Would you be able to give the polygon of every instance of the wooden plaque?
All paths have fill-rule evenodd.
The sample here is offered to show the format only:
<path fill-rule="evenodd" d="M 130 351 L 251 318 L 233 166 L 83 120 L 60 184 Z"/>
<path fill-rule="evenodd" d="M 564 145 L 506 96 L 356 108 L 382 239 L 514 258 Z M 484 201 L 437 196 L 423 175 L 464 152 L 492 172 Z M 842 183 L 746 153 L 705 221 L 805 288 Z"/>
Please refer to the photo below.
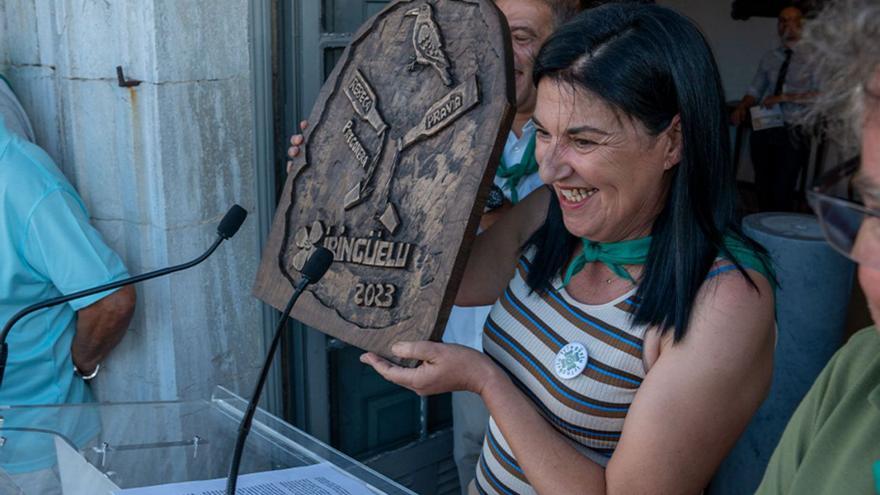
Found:
<path fill-rule="evenodd" d="M 280 310 L 285 306 L 304 263 L 315 245 L 322 245 L 334 252 L 334 262 L 322 280 L 308 289 L 294 308 L 293 316 L 308 325 L 358 347 L 390 357 L 390 345 L 399 340 L 440 339 L 478 223 L 514 113 L 514 90 L 508 27 L 491 0 L 397 0 L 363 25 L 324 85 L 309 119 L 306 143 L 287 180 L 253 290 L 256 296 Z"/>

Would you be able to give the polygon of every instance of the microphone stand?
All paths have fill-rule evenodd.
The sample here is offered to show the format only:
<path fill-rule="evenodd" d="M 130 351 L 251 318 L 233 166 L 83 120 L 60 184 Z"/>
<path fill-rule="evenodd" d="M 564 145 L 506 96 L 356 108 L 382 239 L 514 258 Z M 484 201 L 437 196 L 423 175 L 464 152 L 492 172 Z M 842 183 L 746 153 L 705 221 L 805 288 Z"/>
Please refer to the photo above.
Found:
<path fill-rule="evenodd" d="M 251 428 L 253 418 L 275 354 L 280 340 L 281 332 L 294 305 L 304 290 L 310 283 L 317 282 L 324 274 L 332 261 L 333 256 L 328 249 L 319 246 L 316 251 L 311 255 L 302 271 L 303 277 L 296 286 L 293 294 L 289 300 L 276 326 L 274 336 L 264 362 L 255 388 L 244 415 L 240 423 L 227 480 L 226 495 L 235 495 L 240 464 L 246 440 Z"/>
<path fill-rule="evenodd" d="M 35 303 L 17 312 L 4 326 L 0 334 L 0 387 L 2 383 L 8 356 L 7 336 L 14 324 L 27 315 L 36 311 L 68 302 L 77 299 L 162 276 L 186 269 L 196 265 L 208 258 L 219 246 L 223 241 L 232 237 L 245 219 L 247 212 L 238 205 L 234 205 L 225 215 L 218 228 L 218 237 L 209 249 L 199 257 L 189 262 L 143 274 L 70 294 Z"/>

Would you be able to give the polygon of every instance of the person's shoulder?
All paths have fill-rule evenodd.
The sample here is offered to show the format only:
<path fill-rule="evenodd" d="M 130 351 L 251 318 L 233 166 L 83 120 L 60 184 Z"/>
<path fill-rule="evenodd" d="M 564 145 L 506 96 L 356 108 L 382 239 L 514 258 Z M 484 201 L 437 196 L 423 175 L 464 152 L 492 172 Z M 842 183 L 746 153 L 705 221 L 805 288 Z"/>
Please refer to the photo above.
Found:
<path fill-rule="evenodd" d="M 794 45 L 791 49 L 793 53 L 793 57 L 797 58 L 804 57 L 808 57 L 812 54 L 808 51 L 808 47 L 802 43 L 797 43 L 799 44 Z M 782 53 L 782 50 L 779 51 Z"/>
<path fill-rule="evenodd" d="M 20 138 L 14 137 L 0 156 L 0 190 L 7 205 L 11 205 L 18 210 L 17 214 L 26 215 L 42 200 L 52 193 L 59 191 L 75 195 L 75 191 L 48 155 L 39 147 Z"/>
<path fill-rule="evenodd" d="M 761 57 L 760 62 L 762 66 L 766 66 L 767 64 L 772 63 L 781 57 L 783 57 L 783 51 L 781 47 L 777 46 L 765 51 Z"/>
<path fill-rule="evenodd" d="M 707 279 L 700 288 L 694 303 L 689 333 L 695 333 L 709 338 L 722 346 L 743 346 L 752 352 L 756 352 L 769 342 L 772 346 L 772 334 L 774 327 L 774 296 L 771 284 L 762 274 L 747 268 L 748 279 L 735 265 L 720 265 L 718 274 Z"/>
<path fill-rule="evenodd" d="M 763 300 L 766 305 L 768 294 L 772 296 L 773 292 L 772 282 L 762 268 L 751 263 L 745 263 L 738 259 L 740 267 L 733 261 L 725 257 L 718 257 L 711 266 L 701 290 L 701 295 L 733 303 L 756 303 Z M 771 305 L 773 298 L 768 298 Z"/>
<path fill-rule="evenodd" d="M 32 178 L 40 178 L 57 182 L 60 174 L 51 157 L 40 147 L 16 135 L 10 135 L 10 139 L 0 154 L 0 172 L 8 176 L 14 175 Z"/>
<path fill-rule="evenodd" d="M 851 346 L 866 349 L 870 352 L 875 352 L 880 350 L 880 335 L 875 326 L 872 326 L 861 329 L 852 336 L 844 347 L 848 347 Z"/>
<path fill-rule="evenodd" d="M 54 162 L 42 148 L 14 135 L 0 157 L 0 175 L 7 184 L 16 183 L 20 185 L 38 185 L 57 188 L 69 185 L 67 181 Z"/>
<path fill-rule="evenodd" d="M 821 417 L 828 417 L 850 394 L 861 394 L 865 392 L 866 388 L 873 389 L 880 378 L 880 337 L 874 327 L 869 327 L 856 333 L 834 354 L 812 386 L 809 393 L 816 405 L 817 414 Z"/>
<path fill-rule="evenodd" d="M 861 330 L 854 334 L 835 356 L 834 361 L 835 372 L 845 379 L 852 373 L 860 374 L 871 367 L 872 363 L 880 370 L 880 335 L 875 327 L 871 326 Z"/>
<path fill-rule="evenodd" d="M 767 281 L 774 290 L 777 281 L 772 261 L 766 251 L 742 234 L 729 230 L 725 235 L 723 248 L 717 253 L 716 258 L 707 275 L 707 280 L 719 275 L 729 272 L 736 272 L 742 275 L 744 269 L 751 280 L 746 279 L 749 285 L 756 284 L 755 278 L 761 278 Z"/>

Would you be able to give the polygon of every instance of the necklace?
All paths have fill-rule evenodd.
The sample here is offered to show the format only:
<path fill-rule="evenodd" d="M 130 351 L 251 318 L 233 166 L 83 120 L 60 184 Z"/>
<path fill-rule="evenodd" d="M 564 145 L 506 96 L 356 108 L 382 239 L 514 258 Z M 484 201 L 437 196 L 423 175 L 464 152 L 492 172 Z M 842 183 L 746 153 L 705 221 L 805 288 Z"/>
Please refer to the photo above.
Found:
<path fill-rule="evenodd" d="M 573 275 L 583 269 L 586 264 L 598 261 L 605 265 L 618 277 L 634 284 L 635 280 L 622 265 L 641 265 L 645 263 L 651 242 L 651 236 L 641 238 L 609 243 L 595 242 L 585 238 L 581 238 L 583 246 L 581 252 L 573 259 L 565 273 L 563 280 L 563 287 L 569 283 Z M 610 283 L 610 279 L 606 279 L 606 283 Z M 614 276 L 609 278 L 613 280 Z"/>

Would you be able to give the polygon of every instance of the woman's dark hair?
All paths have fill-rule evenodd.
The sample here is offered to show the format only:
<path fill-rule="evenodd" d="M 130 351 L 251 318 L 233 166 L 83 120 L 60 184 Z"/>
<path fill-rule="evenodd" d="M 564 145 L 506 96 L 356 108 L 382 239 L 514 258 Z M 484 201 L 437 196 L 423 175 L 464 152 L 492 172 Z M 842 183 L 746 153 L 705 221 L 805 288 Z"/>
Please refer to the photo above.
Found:
<path fill-rule="evenodd" d="M 653 136 L 668 128 L 675 115 L 680 115 L 683 148 L 681 162 L 671 170 L 669 191 L 663 208 L 652 228 L 652 242 L 637 293 L 638 305 L 634 315 L 634 323 L 658 326 L 663 333 L 673 328 L 676 343 L 684 337 L 697 294 L 719 252 L 734 263 L 757 291 L 757 286 L 723 243 L 725 235 L 733 235 L 758 253 L 766 254 L 763 248 L 743 235 L 737 220 L 735 182 L 721 82 L 711 50 L 700 32 L 691 21 L 670 9 L 653 5 L 609 4 L 582 13 L 563 26 L 548 39 L 538 54 L 534 69 L 534 83 L 547 78 L 593 93 L 621 114 L 641 122 Z M 565 227 L 557 198 L 553 195 L 545 223 L 527 242 L 537 250 L 526 281 L 532 290 L 544 293 L 569 260 L 579 241 Z"/>

